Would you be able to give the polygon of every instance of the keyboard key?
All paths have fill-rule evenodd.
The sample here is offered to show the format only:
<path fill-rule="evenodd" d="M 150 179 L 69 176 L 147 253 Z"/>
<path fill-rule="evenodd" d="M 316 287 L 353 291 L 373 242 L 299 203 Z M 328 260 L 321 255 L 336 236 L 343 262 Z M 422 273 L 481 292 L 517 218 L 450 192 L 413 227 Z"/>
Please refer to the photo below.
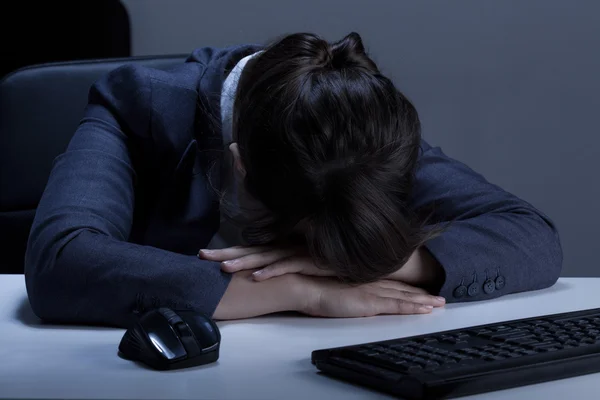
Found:
<path fill-rule="evenodd" d="M 528 320 L 529 324 L 536 326 L 539 324 L 541 324 L 545 322 L 546 322 L 546 321 L 539 319 L 537 320 L 533 320 L 529 321 Z"/>
<path fill-rule="evenodd" d="M 527 336 L 529 337 L 524 337 L 515 339 L 511 339 L 507 341 L 508 344 L 513 345 L 526 345 L 536 343 L 538 342 L 538 340 L 531 336 Z"/>
<path fill-rule="evenodd" d="M 497 361 L 504 360 L 505 358 L 501 356 L 488 356 L 483 358 L 485 362 L 486 361 Z"/>
<path fill-rule="evenodd" d="M 397 359 L 397 357 L 390 356 L 385 354 L 380 354 L 373 357 L 374 359 L 388 363 L 395 363 L 395 362 Z"/>
<path fill-rule="evenodd" d="M 537 354 L 536 351 L 530 350 L 523 350 L 519 352 L 523 355 L 532 355 Z"/>
<path fill-rule="evenodd" d="M 364 350 L 359 350 L 358 353 L 370 357 L 376 356 L 380 354 L 379 352 L 373 350 L 363 349 Z"/>
<path fill-rule="evenodd" d="M 504 349 L 512 352 L 515 351 L 517 351 L 523 348 L 523 346 L 519 346 L 511 345 L 504 348 Z"/>
<path fill-rule="evenodd" d="M 502 343 L 497 346 L 501 349 L 505 349 L 512 348 L 513 346 L 512 344 L 506 343 Z"/>
<path fill-rule="evenodd" d="M 536 351 L 541 352 L 550 352 L 559 350 L 558 348 L 550 346 L 546 346 L 548 347 L 540 347 L 536 348 Z"/>
<path fill-rule="evenodd" d="M 398 344 L 393 344 L 389 345 L 389 347 L 397 351 L 403 352 L 401 351 L 406 351 L 411 347 L 409 346 L 408 346 L 404 343 L 396 343 Z"/>
<path fill-rule="evenodd" d="M 502 338 L 507 338 L 518 337 L 532 334 L 528 331 L 524 330 L 512 330 L 510 331 L 504 332 L 500 332 L 489 335 L 489 337 L 493 339 Z"/>

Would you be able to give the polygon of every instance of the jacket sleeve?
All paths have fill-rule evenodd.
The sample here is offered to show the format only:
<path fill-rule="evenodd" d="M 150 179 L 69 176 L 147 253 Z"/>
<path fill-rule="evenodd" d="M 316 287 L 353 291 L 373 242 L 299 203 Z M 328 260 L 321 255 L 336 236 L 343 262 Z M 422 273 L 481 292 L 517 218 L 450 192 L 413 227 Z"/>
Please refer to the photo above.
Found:
<path fill-rule="evenodd" d="M 530 204 L 494 185 L 465 165 L 445 155 L 440 149 L 423 142 L 422 153 L 416 175 L 413 198 L 413 207 L 429 217 L 433 223 L 447 223 L 445 232 L 427 242 L 426 247 L 441 265 L 445 274 L 439 292 L 448 302 L 473 301 L 495 298 L 507 294 L 542 289 L 552 286 L 560 276 L 562 265 L 562 250 L 556 227 L 550 219 Z"/>
<path fill-rule="evenodd" d="M 65 153 L 56 158 L 50 177 L 38 207 L 29 238 L 25 264 L 26 287 L 33 311 L 44 320 L 59 323 L 77 323 L 126 327 L 145 309 L 160 304 L 173 307 L 194 309 L 212 315 L 229 282 L 230 275 L 222 273 L 217 263 L 202 261 L 195 256 L 177 254 L 160 249 L 127 242 L 133 222 L 136 172 L 134 159 L 152 148 L 150 128 L 152 91 L 148 72 L 141 67 L 125 66 L 112 72 L 92 86 L 85 114 Z"/>

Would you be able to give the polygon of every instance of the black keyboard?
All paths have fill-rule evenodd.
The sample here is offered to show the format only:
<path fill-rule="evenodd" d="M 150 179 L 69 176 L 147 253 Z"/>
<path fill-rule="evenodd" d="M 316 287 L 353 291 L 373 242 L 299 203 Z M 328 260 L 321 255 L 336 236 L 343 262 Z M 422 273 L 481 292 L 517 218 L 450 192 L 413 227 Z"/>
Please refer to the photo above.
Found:
<path fill-rule="evenodd" d="M 587 374 L 600 371 L 600 308 L 504 322 L 391 340 L 312 351 L 312 363 L 324 374 L 369 387 L 407 399 L 437 399 L 452 398 Z"/>

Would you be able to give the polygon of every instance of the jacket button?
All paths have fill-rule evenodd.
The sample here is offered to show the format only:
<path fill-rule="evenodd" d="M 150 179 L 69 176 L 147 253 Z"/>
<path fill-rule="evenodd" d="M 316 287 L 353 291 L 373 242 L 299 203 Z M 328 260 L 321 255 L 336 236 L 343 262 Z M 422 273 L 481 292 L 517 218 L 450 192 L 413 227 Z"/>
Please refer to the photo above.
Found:
<path fill-rule="evenodd" d="M 467 287 L 461 284 L 461 285 L 455 288 L 453 292 L 454 297 L 456 298 L 460 298 L 464 297 L 467 293 L 468 290 Z"/>
<path fill-rule="evenodd" d="M 479 292 L 479 288 L 476 282 L 474 282 L 468 286 L 468 295 L 471 297 L 476 296 Z"/>
<path fill-rule="evenodd" d="M 502 289 L 505 285 L 505 277 L 503 276 L 498 276 L 495 280 L 495 288 L 498 290 Z"/>
<path fill-rule="evenodd" d="M 489 279 L 487 280 L 486 280 L 483 286 L 483 289 L 486 294 L 490 294 L 494 292 L 496 288 L 496 286 L 495 282 L 490 279 Z"/>

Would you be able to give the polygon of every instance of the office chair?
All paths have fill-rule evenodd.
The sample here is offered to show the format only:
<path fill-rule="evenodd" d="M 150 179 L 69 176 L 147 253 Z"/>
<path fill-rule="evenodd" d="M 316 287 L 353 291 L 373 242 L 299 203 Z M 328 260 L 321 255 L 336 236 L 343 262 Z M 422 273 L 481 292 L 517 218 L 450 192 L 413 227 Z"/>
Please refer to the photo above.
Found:
<path fill-rule="evenodd" d="M 185 60 L 184 54 L 158 57 L 132 57 L 45 64 L 26 67 L 9 74 L 0 81 L 0 274 L 23 274 L 26 245 L 36 208 L 44 189 L 55 158 L 65 150 L 83 114 L 90 86 L 105 73 L 126 63 L 137 63 L 150 67 L 165 69 Z"/>

